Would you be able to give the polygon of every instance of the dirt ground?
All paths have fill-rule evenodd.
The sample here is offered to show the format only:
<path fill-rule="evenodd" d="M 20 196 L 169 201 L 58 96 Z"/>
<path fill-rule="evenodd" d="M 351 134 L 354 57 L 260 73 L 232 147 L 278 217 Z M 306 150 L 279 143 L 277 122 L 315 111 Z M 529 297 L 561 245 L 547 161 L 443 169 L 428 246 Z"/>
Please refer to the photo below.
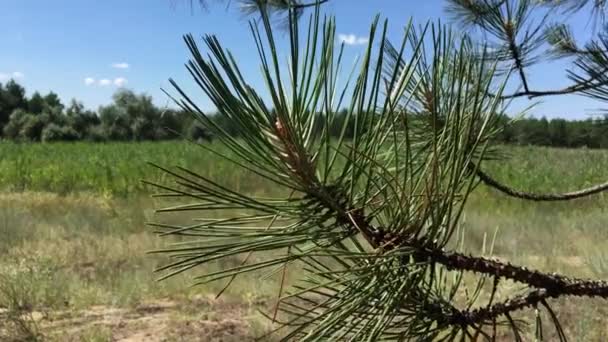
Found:
<path fill-rule="evenodd" d="M 252 325 L 252 310 L 244 305 L 205 298 L 201 298 L 186 304 L 168 300 L 145 303 L 129 309 L 104 306 L 96 306 L 80 311 L 33 312 L 27 315 L 44 341 L 104 341 L 139 342 L 190 341 L 250 341 L 255 339 L 257 330 Z M 0 320 L 7 313 L 0 311 Z M 18 335 L 12 335 L 15 341 L 19 340 Z M 3 334 L 0 328 L 0 341 Z"/>

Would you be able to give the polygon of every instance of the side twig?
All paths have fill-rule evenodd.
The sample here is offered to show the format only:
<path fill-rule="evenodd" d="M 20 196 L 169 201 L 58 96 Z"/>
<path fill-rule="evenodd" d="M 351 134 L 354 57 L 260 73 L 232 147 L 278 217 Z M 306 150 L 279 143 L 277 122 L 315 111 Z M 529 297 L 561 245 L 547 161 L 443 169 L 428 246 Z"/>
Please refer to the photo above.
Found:
<path fill-rule="evenodd" d="M 575 191 L 562 193 L 534 193 L 518 190 L 510 187 L 496 180 L 480 169 L 471 164 L 470 168 L 475 170 L 476 174 L 484 184 L 497 190 L 509 196 L 532 201 L 566 201 L 589 196 L 608 190 L 608 182 L 603 183 L 583 189 Z"/>

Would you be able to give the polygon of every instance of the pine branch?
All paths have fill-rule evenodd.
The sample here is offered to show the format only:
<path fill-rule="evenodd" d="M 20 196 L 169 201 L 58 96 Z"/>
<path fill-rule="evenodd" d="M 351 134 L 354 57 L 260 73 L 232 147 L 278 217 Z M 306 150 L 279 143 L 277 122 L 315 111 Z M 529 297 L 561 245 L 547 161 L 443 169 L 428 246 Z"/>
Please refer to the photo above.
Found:
<path fill-rule="evenodd" d="M 480 257 L 469 256 L 461 253 L 444 251 L 423 246 L 416 246 L 416 244 L 411 242 L 405 245 L 416 247 L 416 251 L 413 255 L 415 260 L 434 262 L 443 265 L 449 270 L 461 270 L 492 275 L 499 278 L 503 278 L 522 283 L 537 288 L 546 290 L 551 294 L 556 297 L 565 295 L 583 297 L 597 297 L 608 298 L 608 282 L 602 281 L 570 278 L 554 273 L 544 273 L 521 266 L 514 265 Z"/>
<path fill-rule="evenodd" d="M 544 302 L 548 299 L 556 296 L 549 291 L 542 289 L 536 289 L 524 295 L 517 296 L 506 300 L 504 302 L 496 303 L 490 306 L 477 308 L 472 310 L 460 310 L 454 307 L 450 307 L 450 311 L 446 316 L 446 323 L 450 325 L 459 326 L 473 326 L 481 324 L 490 324 L 502 316 L 506 316 L 517 311 L 532 307 Z M 437 311 L 442 309 L 438 307 L 430 307 L 429 312 Z"/>
<path fill-rule="evenodd" d="M 162 268 L 174 275 L 213 260 L 258 252 L 295 250 L 287 255 L 201 275 L 201 284 L 271 267 L 284 270 L 288 263 L 303 261 L 306 287 L 293 286 L 297 292 L 281 297 L 294 303 L 285 311 L 299 326 L 288 336 L 304 336 L 310 340 L 352 336 L 372 340 L 398 336 L 406 339 L 459 336 L 473 338 L 482 335 L 490 339 L 482 329 L 496 326 L 497 318 L 506 318 L 518 337 L 512 313 L 564 295 L 608 298 L 608 283 L 536 271 L 508 263 L 446 250 L 465 204 L 481 173 L 471 161 L 482 159 L 492 134 L 495 114 L 500 112 L 505 81 L 497 89 L 494 99 L 488 96 L 496 66 L 474 59 L 465 36 L 458 46 L 449 33 L 433 32 L 433 60 L 425 60 L 424 41 L 408 30 L 395 60 L 399 62 L 408 39 L 415 49 L 410 62 L 394 66 L 386 79 L 387 100 L 381 98 L 384 43 L 380 48 L 375 66 L 371 56 L 377 20 L 370 29 L 370 39 L 349 107 L 354 123 L 352 146 L 345 146 L 343 132 L 336 147 L 328 135 L 314 133 L 320 103 L 331 104 L 335 96 L 334 29 L 332 20 L 324 27 L 319 70 L 315 72 L 319 10 L 315 11 L 304 56 L 299 55 L 297 19 L 293 6 L 290 13 L 291 62 L 290 85 L 285 83 L 266 7 L 261 14 L 270 54 L 266 54 L 259 28 L 251 25 L 272 103 L 272 112 L 242 77 L 234 59 L 212 36 L 205 40 L 217 62 L 205 60 L 191 38 L 186 41 L 195 59 L 187 65 L 195 80 L 225 117 L 235 122 L 244 139 L 238 141 L 219 129 L 178 86 L 184 108 L 199 114 L 203 122 L 218 132 L 218 136 L 240 158 L 237 164 L 292 191 L 288 199 L 264 200 L 233 191 L 208 178 L 186 170 L 181 174 L 169 172 L 183 190 L 172 191 L 202 202 L 170 208 L 166 211 L 226 209 L 256 211 L 251 217 L 225 217 L 218 222 L 208 219 L 194 226 L 164 226 L 168 234 L 180 234 L 192 230 L 193 236 L 212 237 L 192 245 L 167 249 L 177 260 Z M 406 117 L 397 117 L 399 101 L 407 97 L 415 107 L 428 109 L 433 130 L 420 130 Z M 465 272 L 473 273 L 480 280 L 465 310 L 452 305 Z M 515 36 L 526 9 L 525 5 L 511 24 L 511 51 L 525 83 L 523 68 L 530 60 L 526 55 L 531 47 L 515 46 Z M 529 293 L 493 304 L 498 282 L 504 278 L 527 285 Z M 488 305 L 473 309 L 487 276 L 493 277 L 494 285 Z M 336 113 L 329 104 L 324 110 L 327 117 L 322 129 L 329 129 Z M 341 171 L 334 162 L 342 155 L 346 159 Z M 380 42 L 387 41 L 385 25 Z M 453 282 L 446 277 L 455 273 L 458 279 Z M 306 294 L 311 301 L 298 303 Z M 426 325 L 436 323 L 432 333 Z M 274 227 L 277 215 L 283 221 Z M 269 226 L 263 224 L 273 216 Z"/>
<path fill-rule="evenodd" d="M 535 90 L 527 90 L 501 96 L 500 99 L 511 99 L 521 97 L 527 97 L 530 99 L 540 97 L 573 94 L 590 90 L 595 89 L 608 84 L 608 81 L 598 82 L 592 83 L 594 80 L 591 79 L 586 81 L 577 83 L 561 89 L 539 91 Z M 494 96 L 493 94 L 489 94 L 490 96 Z"/>
<path fill-rule="evenodd" d="M 575 191 L 563 193 L 532 193 L 518 190 L 501 183 L 490 176 L 480 169 L 471 164 L 471 169 L 475 170 L 476 174 L 483 183 L 509 196 L 532 201 L 566 201 L 589 196 L 608 190 L 608 182 L 603 183 L 583 189 Z"/>
<path fill-rule="evenodd" d="M 346 226 L 351 226 L 350 233 L 359 231 L 374 249 L 379 249 L 384 252 L 400 248 L 414 248 L 412 255 L 415 261 L 437 263 L 443 265 L 449 270 L 457 270 L 481 273 L 522 283 L 532 287 L 544 289 L 554 296 L 561 296 L 566 295 L 608 298 L 608 282 L 602 281 L 569 278 L 562 275 L 544 273 L 521 266 L 517 266 L 480 257 L 469 256 L 461 253 L 445 251 L 424 241 L 415 240 L 408 236 L 400 236 L 371 225 L 372 218 L 366 217 L 362 209 L 352 207 L 348 202 L 347 197 L 336 187 L 329 188 L 318 182 L 308 170 L 310 166 L 303 165 L 302 161 L 311 160 L 308 156 L 296 155 L 294 149 L 288 148 L 288 161 L 298 161 L 297 165 L 292 165 L 294 172 L 302 179 L 310 182 L 308 188 L 312 190 L 308 195 L 316 199 L 323 205 L 335 213 L 337 221 Z M 493 183 L 508 191 L 521 197 L 534 200 L 563 200 L 586 196 L 608 189 L 608 184 L 604 184 L 585 190 L 564 194 L 552 194 L 544 195 L 528 194 L 515 191 L 498 183 Z M 475 169 L 478 175 L 484 175 L 483 182 L 494 181 L 470 163 L 469 167 Z M 278 136 L 286 147 L 291 145 L 286 136 L 278 131 Z M 276 127 L 282 127 L 278 121 Z"/>
<path fill-rule="evenodd" d="M 524 88 L 525 92 L 529 92 L 529 88 L 526 76 L 525 75 L 523 63 L 520 53 L 519 49 L 515 41 L 514 29 L 512 21 L 510 19 L 504 23 L 504 29 L 506 36 L 509 50 L 513 59 L 516 68 L 519 74 L 522 84 Z M 508 5 L 508 2 L 505 3 Z"/>
<path fill-rule="evenodd" d="M 604 21 L 606 13 L 606 1 L 602 0 L 543 0 L 544 5 L 552 6 L 556 7 L 560 7 L 567 13 L 575 13 L 580 11 L 588 6 L 591 7 L 591 13 L 595 20 L 601 19 L 600 20 Z"/>
<path fill-rule="evenodd" d="M 415 240 L 411 238 L 390 233 L 371 225 L 372 220 L 364 215 L 363 210 L 350 207 L 345 196 L 341 194 L 338 188 L 328 189 L 317 182 L 309 188 L 318 190 L 314 193 L 309 194 L 335 213 L 337 221 L 352 228 L 350 232 L 359 231 L 374 249 L 380 249 L 385 252 L 400 248 L 414 248 L 412 255 L 415 261 L 437 263 L 443 265 L 449 270 L 458 270 L 491 275 L 498 278 L 503 278 L 545 290 L 555 297 L 566 295 L 608 298 L 608 282 L 602 281 L 570 278 L 554 273 L 544 273 L 523 267 L 484 258 L 471 256 L 456 252 L 445 251 L 426 242 Z M 564 194 L 545 195 L 533 197 L 537 200 L 547 199 L 556 200 L 570 199 L 584 196 L 608 189 L 608 183 L 587 190 Z M 306 156 L 293 159 L 306 160 Z M 483 172 L 477 170 L 478 174 Z"/>
<path fill-rule="evenodd" d="M 415 261 L 436 263 L 444 266 L 449 270 L 458 270 L 484 274 L 507 279 L 525 284 L 529 286 L 547 290 L 556 297 L 566 295 L 608 298 L 608 282 L 573 278 L 569 278 L 562 275 L 545 273 L 523 267 L 488 259 L 481 257 L 475 257 L 456 252 L 449 252 L 423 241 L 415 240 L 408 236 L 402 236 L 388 232 L 371 225 L 371 218 L 366 217 L 361 209 L 355 209 L 348 206 L 345 196 L 341 195 L 338 188 L 328 189 L 317 183 L 315 193 L 310 194 L 329 209 L 334 211 L 337 221 L 346 226 L 350 226 L 349 232 L 360 232 L 373 248 L 386 252 L 399 248 L 410 248 L 414 250 L 412 256 Z"/>
<path fill-rule="evenodd" d="M 511 1 L 499 1 L 494 4 L 487 0 L 449 0 L 448 11 L 454 13 L 454 19 L 464 24 L 474 24 L 484 32 L 493 36 L 504 44 L 504 51 L 497 55 L 498 60 L 509 60 L 513 62 L 511 69 L 517 72 L 524 90 L 501 96 L 500 99 L 511 99 L 521 97 L 535 98 L 540 97 L 583 93 L 594 98 L 593 91 L 608 84 L 602 77 L 606 70 L 602 63 L 598 63 L 593 59 L 599 55 L 605 56 L 606 44 L 605 38 L 600 35 L 600 40 L 603 46 L 596 42 L 589 43 L 585 49 L 580 49 L 576 46 L 572 34 L 566 25 L 562 24 L 547 25 L 543 38 L 538 35 L 552 11 L 548 10 L 545 16 L 535 21 L 539 22 L 528 29 L 523 37 L 517 38 L 523 33 L 522 28 L 525 22 L 530 20 L 533 7 L 529 1 L 509 2 Z M 545 41 L 556 48 L 556 52 L 572 57 L 578 57 L 583 63 L 579 67 L 584 71 L 598 76 L 587 78 L 581 77 L 570 71 L 570 77 L 575 83 L 562 89 L 546 90 L 534 90 L 530 88 L 527 76 L 525 72 L 525 67 L 538 57 L 529 56 L 532 51 L 539 48 Z M 585 65 L 584 60 L 592 60 L 591 67 Z M 580 61 L 574 64 L 581 64 Z"/>

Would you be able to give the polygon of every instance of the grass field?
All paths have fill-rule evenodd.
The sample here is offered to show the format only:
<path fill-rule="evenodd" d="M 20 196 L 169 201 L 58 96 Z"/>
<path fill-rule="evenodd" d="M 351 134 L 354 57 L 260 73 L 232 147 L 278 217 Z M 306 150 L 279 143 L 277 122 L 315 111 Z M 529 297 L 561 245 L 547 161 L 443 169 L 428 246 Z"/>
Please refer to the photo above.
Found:
<path fill-rule="evenodd" d="M 147 163 L 153 163 L 164 166 L 173 166 L 178 165 L 198 170 L 208 176 L 241 191 L 260 192 L 269 190 L 268 184 L 261 184 L 253 175 L 242 172 L 196 145 L 184 142 L 149 142 L 145 143 L 102 143 L 96 144 L 78 143 L 30 144 L 0 143 L 0 189 L 7 191 L 38 191 L 65 194 L 83 192 L 124 197 L 147 192 L 140 180 L 162 181 L 163 174 Z M 226 155 L 231 155 L 227 149 L 219 147 L 219 151 Z"/>
<path fill-rule="evenodd" d="M 53 341 L 111 341 L 125 339 L 132 341 L 171 341 L 248 340 L 272 327 L 256 310 L 271 308 L 275 300 L 277 281 L 241 277 L 221 299 L 213 299 L 223 283 L 200 287 L 189 287 L 197 271 L 161 282 L 155 282 L 154 268 L 167 261 L 164 256 L 145 254 L 169 242 L 156 237 L 144 222 L 156 219 L 153 209 L 161 204 L 150 197 L 141 180 L 162 181 L 162 174 L 146 163 L 151 162 L 166 166 L 181 165 L 198 171 L 236 189 L 253 193 L 270 194 L 282 191 L 188 143 L 164 142 L 160 143 L 62 144 L 0 144 L 0 340 L 33 336 Z M 462 221 L 467 251 L 479 253 L 482 245 L 496 234 L 495 255 L 513 262 L 579 277 L 608 278 L 608 229 L 608 197 L 602 194 L 568 203 L 531 203 L 508 199 L 480 185 L 470 200 Z M 509 147 L 504 150 L 511 156 L 508 160 L 487 163 L 484 167 L 495 177 L 518 188 L 537 191 L 565 191 L 603 181 L 608 177 L 608 151 L 572 150 Z M 608 339 L 608 310 L 603 301 L 570 300 L 559 301 L 566 327 L 574 341 L 603 341 Z M 209 269 L 229 266 L 229 260 L 210 265 Z"/>

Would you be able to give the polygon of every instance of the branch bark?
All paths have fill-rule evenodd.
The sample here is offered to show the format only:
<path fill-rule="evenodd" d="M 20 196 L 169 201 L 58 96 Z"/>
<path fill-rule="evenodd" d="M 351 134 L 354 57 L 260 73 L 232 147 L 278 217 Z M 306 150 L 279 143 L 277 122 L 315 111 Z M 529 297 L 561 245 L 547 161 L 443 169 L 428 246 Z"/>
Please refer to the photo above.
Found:
<path fill-rule="evenodd" d="M 498 318 L 520 310 L 535 306 L 554 296 L 551 292 L 543 289 L 538 289 L 532 291 L 525 295 L 515 297 L 488 307 L 482 307 L 471 310 L 460 310 L 453 308 L 446 323 L 459 326 L 471 326 L 484 323 L 493 323 Z"/>
<path fill-rule="evenodd" d="M 556 297 L 564 295 L 583 297 L 595 297 L 608 298 L 608 282 L 595 280 L 571 278 L 555 273 L 544 273 L 521 266 L 514 265 L 480 257 L 475 257 L 455 252 L 451 252 L 430 248 L 423 246 L 413 246 L 417 249 L 413 257 L 418 260 L 426 260 L 443 265 L 449 270 L 461 270 L 492 275 L 499 278 L 503 278 L 522 283 L 532 287 L 545 290 Z"/>

